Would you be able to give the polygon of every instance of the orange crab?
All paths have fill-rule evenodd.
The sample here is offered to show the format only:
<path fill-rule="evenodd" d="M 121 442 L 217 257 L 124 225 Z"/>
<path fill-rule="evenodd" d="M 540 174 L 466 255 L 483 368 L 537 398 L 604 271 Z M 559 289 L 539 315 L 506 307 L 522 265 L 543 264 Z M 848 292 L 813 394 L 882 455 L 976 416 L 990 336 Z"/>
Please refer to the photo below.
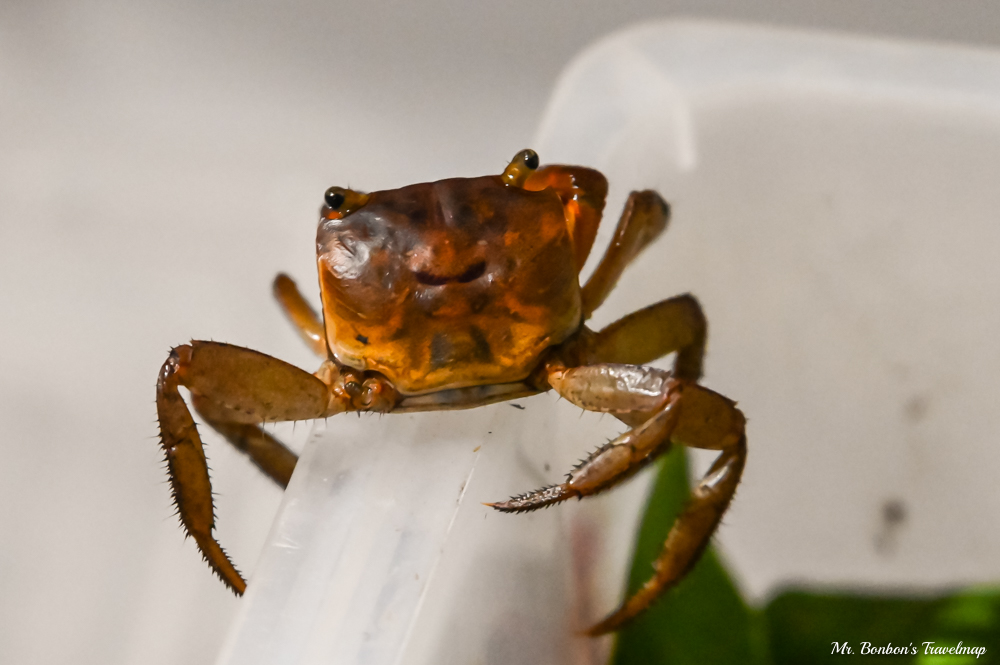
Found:
<path fill-rule="evenodd" d="M 746 456 L 745 418 L 732 401 L 699 385 L 706 337 L 706 321 L 696 300 L 688 294 L 654 304 L 595 332 L 583 324 L 607 296 L 628 264 L 666 228 L 670 208 L 654 190 L 631 193 L 610 246 L 590 278 L 582 288 L 577 278 L 594 242 L 608 186 L 603 174 L 581 166 L 539 165 L 536 152 L 524 149 L 500 175 L 449 179 L 367 194 L 336 187 L 327 190 L 317 233 L 318 269 L 324 317 L 318 318 L 287 276 L 279 275 L 273 284 L 276 298 L 308 344 L 325 359 L 314 375 L 252 349 L 198 340 L 171 350 L 157 381 L 157 410 L 173 495 L 184 527 L 223 582 L 240 595 L 247 584 L 215 539 L 212 490 L 202 442 L 178 387 L 185 386 L 199 415 L 281 486 L 286 486 L 296 463 L 296 455 L 260 428 L 261 423 L 322 418 L 347 411 L 398 412 L 468 408 L 552 390 L 583 409 L 613 414 L 632 429 L 597 450 L 568 474 L 565 482 L 490 504 L 496 511 L 521 512 L 601 492 L 626 479 L 675 444 L 721 451 L 671 530 L 650 579 L 643 588 L 587 632 L 594 635 L 615 631 L 690 571 L 726 512 L 741 476 Z M 672 373 L 642 365 L 668 353 L 677 353 Z"/>

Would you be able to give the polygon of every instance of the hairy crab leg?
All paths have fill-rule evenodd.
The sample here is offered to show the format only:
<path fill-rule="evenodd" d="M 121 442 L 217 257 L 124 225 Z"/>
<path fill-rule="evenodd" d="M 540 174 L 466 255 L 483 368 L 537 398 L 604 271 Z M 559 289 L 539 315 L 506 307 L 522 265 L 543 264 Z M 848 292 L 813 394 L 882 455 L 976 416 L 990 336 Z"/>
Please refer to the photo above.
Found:
<path fill-rule="evenodd" d="M 565 483 L 531 492 L 491 505 L 502 512 L 525 512 L 576 497 L 581 498 L 610 488 L 632 475 L 674 444 L 723 451 L 692 493 L 692 498 L 676 521 L 654 566 L 655 575 L 641 590 L 605 619 L 588 630 L 588 634 L 597 635 L 614 631 L 647 607 L 686 573 L 704 550 L 729 504 L 741 477 L 746 455 L 745 418 L 732 401 L 690 381 L 675 378 L 661 370 L 633 365 L 599 364 L 568 369 L 554 367 L 549 373 L 549 382 L 562 397 L 587 410 L 612 413 L 630 423 L 638 420 L 642 423 L 596 451 L 569 474 Z"/>
<path fill-rule="evenodd" d="M 594 451 L 568 474 L 565 482 L 512 497 L 508 501 L 486 504 L 502 512 L 529 512 L 573 498 L 581 498 L 599 493 L 616 485 L 630 477 L 670 447 L 670 433 L 676 426 L 679 413 L 674 399 L 664 405 L 663 409 L 640 426 L 630 430 Z"/>
<path fill-rule="evenodd" d="M 654 574 L 641 588 L 604 619 L 588 629 L 587 634 L 595 636 L 615 631 L 646 609 L 685 576 L 700 558 L 731 502 L 741 478 L 746 459 L 746 438 L 743 434 L 737 442 L 723 451 L 692 491 L 690 500 L 676 520 L 653 566 Z"/>
<path fill-rule="evenodd" d="M 660 302 L 637 311 L 609 325 L 596 333 L 589 352 L 592 361 L 598 363 L 619 363 L 641 365 L 672 352 L 677 352 L 673 373 L 675 377 L 693 381 L 700 378 L 707 335 L 707 321 L 697 300 L 692 295 L 683 295 Z"/>
<path fill-rule="evenodd" d="M 260 470 L 282 488 L 286 488 L 297 463 L 298 456 L 281 442 L 255 424 L 232 422 L 225 419 L 223 410 L 205 397 L 192 395 L 192 405 L 205 422 L 222 436 L 238 450 L 247 455 Z"/>
<path fill-rule="evenodd" d="M 165 451 L 173 497 L 183 526 L 195 540 L 205 559 L 228 587 L 238 594 L 244 593 L 246 583 L 214 537 L 215 519 L 211 484 L 203 445 L 192 417 L 177 388 L 184 385 L 202 405 L 212 402 L 212 417 L 228 423 L 254 425 L 264 422 L 313 419 L 346 410 L 346 400 L 315 376 L 272 357 L 241 347 L 211 342 L 194 341 L 173 349 L 161 370 L 157 384 L 157 407 L 162 447 Z"/>
<path fill-rule="evenodd" d="M 627 266 L 654 240 L 666 229 L 670 214 L 669 206 L 656 191 L 648 190 L 631 192 L 609 246 L 597 267 L 582 289 L 583 315 L 585 321 L 602 304 L 614 287 Z"/>
<path fill-rule="evenodd" d="M 323 358 L 327 358 L 327 347 L 323 325 L 317 314 L 302 295 L 294 281 L 288 276 L 282 273 L 276 276 L 273 285 L 273 293 L 280 306 L 303 340 L 315 354 Z"/>

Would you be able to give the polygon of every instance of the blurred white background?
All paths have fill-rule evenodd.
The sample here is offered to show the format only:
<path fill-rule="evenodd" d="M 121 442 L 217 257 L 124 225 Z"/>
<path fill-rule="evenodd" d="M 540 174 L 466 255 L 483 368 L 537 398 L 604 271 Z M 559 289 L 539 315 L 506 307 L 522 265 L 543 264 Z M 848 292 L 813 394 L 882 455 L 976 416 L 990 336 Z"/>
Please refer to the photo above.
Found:
<path fill-rule="evenodd" d="M 377 190 L 443 177 L 498 172 L 518 149 L 530 145 L 556 76 L 578 50 L 608 32 L 647 18 L 687 15 L 996 46 L 1000 43 L 1000 8 L 987 2 L 840 0 L 836 3 L 763 0 L 596 2 L 258 3 L 7 2 L 0 9 L 0 429 L 0 663 L 211 663 L 239 603 L 211 576 L 173 517 L 156 437 L 153 390 L 156 373 L 170 347 L 192 338 L 222 340 L 258 349 L 311 369 L 316 363 L 284 322 L 269 295 L 272 275 L 284 269 L 313 294 L 315 214 L 325 188 L 335 183 Z M 214 438 L 209 442 L 219 500 L 220 538 L 244 568 L 252 568 L 281 494 Z"/>

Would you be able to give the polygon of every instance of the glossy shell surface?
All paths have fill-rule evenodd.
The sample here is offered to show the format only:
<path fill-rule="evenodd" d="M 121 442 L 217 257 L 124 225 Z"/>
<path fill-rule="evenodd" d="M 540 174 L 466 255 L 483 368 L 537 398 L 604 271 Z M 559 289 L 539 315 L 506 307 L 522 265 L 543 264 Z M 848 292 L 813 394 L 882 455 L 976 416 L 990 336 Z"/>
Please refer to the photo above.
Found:
<path fill-rule="evenodd" d="M 402 394 L 416 394 L 464 386 L 519 381 L 536 368 L 542 351 L 570 337 L 581 325 L 581 301 L 576 261 L 564 207 L 555 190 L 532 191 L 504 183 L 499 176 L 451 179 L 371 193 L 363 206 L 339 219 L 322 219 L 317 234 L 318 263 L 326 334 L 331 355 L 342 365 L 383 373 Z"/>

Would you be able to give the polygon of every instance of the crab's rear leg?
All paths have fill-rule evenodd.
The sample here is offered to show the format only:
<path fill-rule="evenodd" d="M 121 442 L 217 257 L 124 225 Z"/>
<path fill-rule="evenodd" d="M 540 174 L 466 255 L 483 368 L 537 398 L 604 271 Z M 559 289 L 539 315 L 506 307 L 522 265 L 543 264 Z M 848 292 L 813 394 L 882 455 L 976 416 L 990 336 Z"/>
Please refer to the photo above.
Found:
<path fill-rule="evenodd" d="M 612 413 L 629 422 L 638 420 L 643 423 L 596 451 L 570 473 L 564 483 L 534 491 L 491 506 L 505 512 L 529 511 L 575 497 L 580 498 L 606 490 L 626 479 L 675 444 L 723 451 L 693 492 L 691 500 L 677 519 L 654 566 L 655 574 L 639 592 L 630 598 L 617 610 L 588 631 L 592 636 L 614 631 L 647 607 L 659 596 L 683 577 L 704 550 L 729 504 L 741 477 L 746 455 L 745 418 L 731 400 L 689 381 L 675 378 L 661 370 L 631 365 L 600 364 L 569 369 L 554 368 L 549 374 L 549 382 L 561 396 L 587 410 Z"/>
<path fill-rule="evenodd" d="M 599 331 L 592 340 L 589 355 L 591 363 L 607 363 L 641 365 L 673 352 L 677 352 L 673 372 L 675 377 L 693 381 L 698 380 L 701 376 L 707 336 L 707 322 L 699 303 L 693 296 L 687 294 L 665 300 L 632 313 L 618 320 Z"/>
<path fill-rule="evenodd" d="M 699 559 L 717 528 L 730 503 L 741 478 L 746 459 L 746 438 L 743 434 L 734 444 L 723 451 L 692 491 L 690 500 L 676 520 L 653 566 L 654 573 L 641 589 L 627 599 L 614 611 L 587 631 L 589 635 L 595 636 L 615 631 L 645 610 L 686 575 Z"/>
<path fill-rule="evenodd" d="M 600 306 L 611 292 L 627 266 L 654 240 L 666 229 L 670 215 L 669 204 L 654 190 L 632 191 L 628 198 L 609 246 L 598 265 L 582 289 L 583 314 L 585 321 Z"/>
<path fill-rule="evenodd" d="M 316 313 L 302 295 L 294 281 L 288 276 L 282 273 L 277 275 L 273 283 L 273 293 L 280 306 L 303 340 L 315 354 L 323 358 L 327 358 L 327 349 L 324 330 L 322 322 Z"/>
<path fill-rule="evenodd" d="M 314 419 L 345 410 L 345 401 L 313 375 L 279 360 L 248 349 L 220 343 L 195 341 L 174 349 L 161 369 L 157 385 L 157 407 L 162 443 L 166 456 L 172 492 L 183 527 L 193 537 L 206 560 L 227 586 L 239 594 L 245 590 L 245 582 L 214 537 L 215 518 L 211 484 L 203 445 L 192 417 L 177 388 L 184 385 L 217 424 L 253 425 L 265 422 Z"/>

